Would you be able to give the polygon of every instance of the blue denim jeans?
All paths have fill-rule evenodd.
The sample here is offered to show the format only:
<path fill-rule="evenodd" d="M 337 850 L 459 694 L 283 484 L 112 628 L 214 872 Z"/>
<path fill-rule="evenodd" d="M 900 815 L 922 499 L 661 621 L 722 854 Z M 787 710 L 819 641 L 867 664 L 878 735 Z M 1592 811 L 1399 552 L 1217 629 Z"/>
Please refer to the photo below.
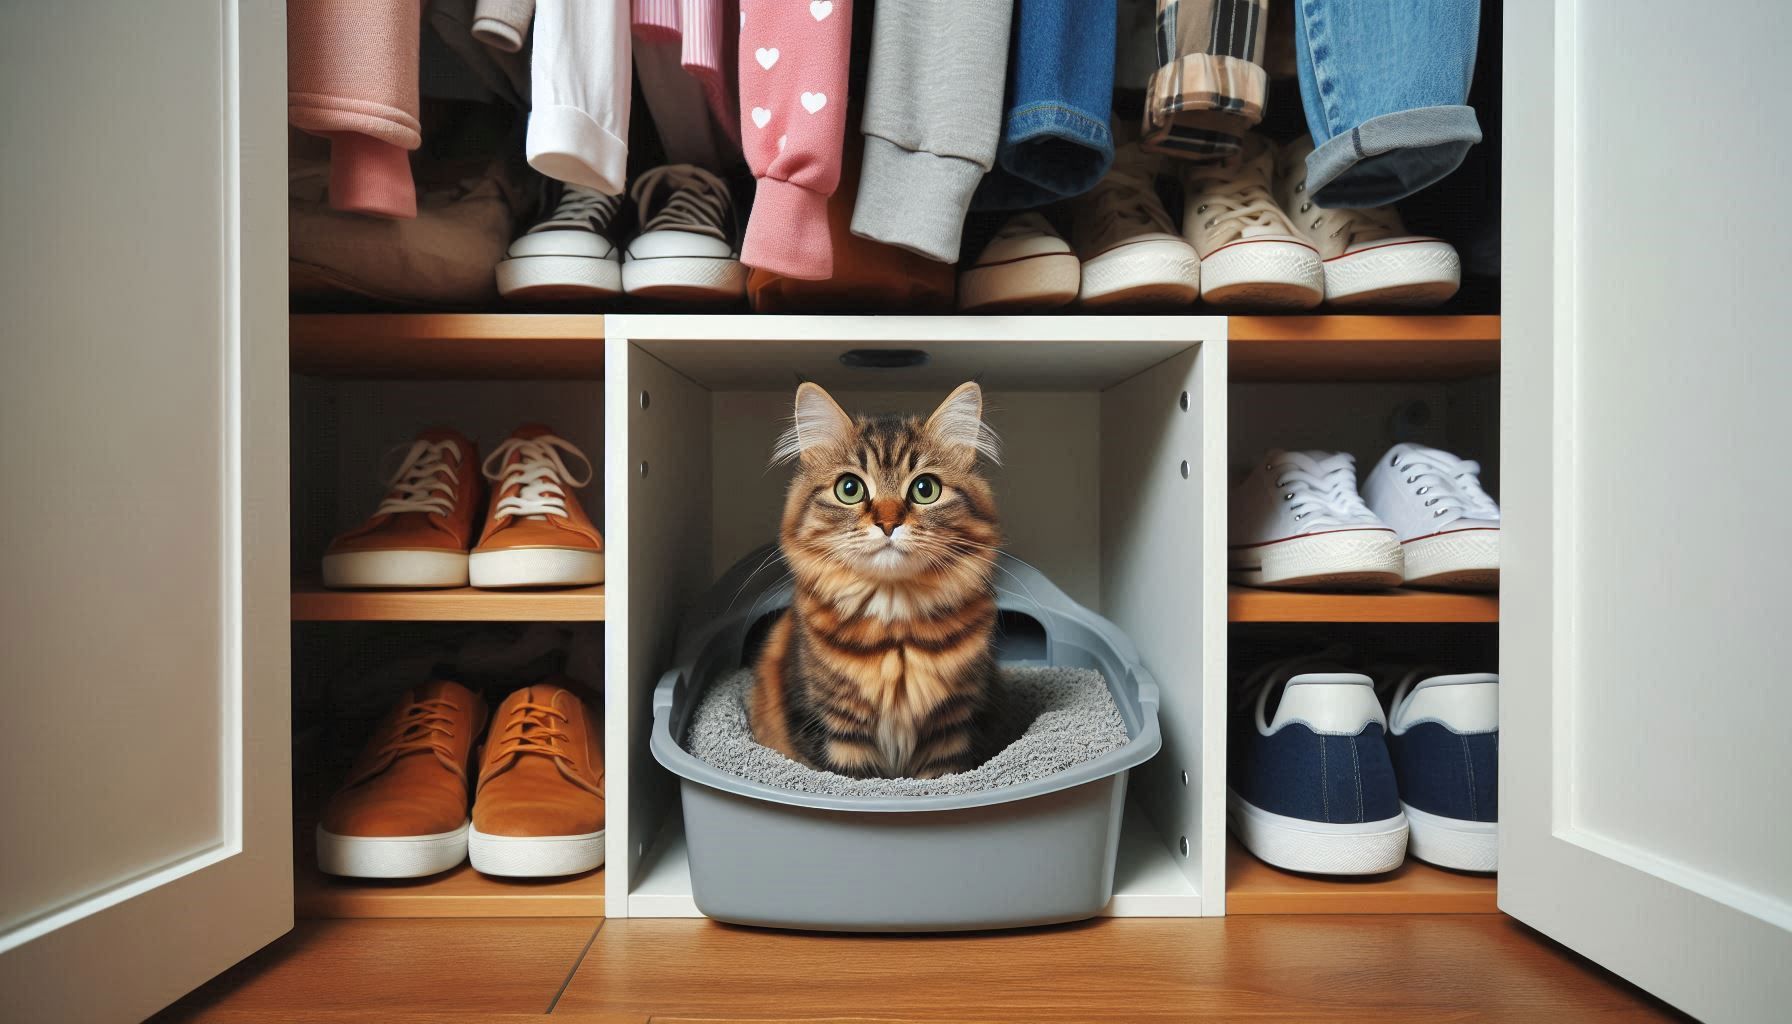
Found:
<path fill-rule="evenodd" d="M 1372 207 L 1388 204 L 1419 191 L 1448 175 L 1482 136 L 1474 109 L 1466 104 L 1475 62 L 1480 0 L 1295 0 L 1295 28 L 1301 96 L 1316 150 L 1308 157 L 1308 189 L 1317 204 L 1327 207 Z"/>
<path fill-rule="evenodd" d="M 1116 0 L 1016 0 L 1005 108 L 995 167 L 983 180 L 973 200 L 974 209 L 999 210 L 1028 208 L 1088 192 L 1103 177 L 1114 157 L 1114 141 L 1110 130 L 1117 16 Z"/>

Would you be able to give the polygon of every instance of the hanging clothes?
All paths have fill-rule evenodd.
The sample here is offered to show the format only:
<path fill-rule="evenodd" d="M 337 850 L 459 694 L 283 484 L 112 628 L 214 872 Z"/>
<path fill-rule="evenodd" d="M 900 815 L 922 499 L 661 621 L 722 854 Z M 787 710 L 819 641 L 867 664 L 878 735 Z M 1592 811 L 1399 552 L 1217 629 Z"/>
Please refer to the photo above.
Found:
<path fill-rule="evenodd" d="M 630 10 L 628 0 L 538 0 L 534 16 L 531 74 L 532 107 L 527 131 L 526 152 L 530 165 L 545 176 L 611 195 L 623 193 L 626 183 L 631 86 Z"/>
<path fill-rule="evenodd" d="M 737 8 L 720 0 L 632 0 L 632 21 L 635 44 L 635 70 L 658 135 L 669 163 L 688 163 L 719 172 L 739 161 L 738 110 L 734 96 L 731 54 L 734 43 L 724 14 Z"/>
<path fill-rule="evenodd" d="M 336 210 L 393 218 L 415 218 L 418 207 L 408 154 L 423 142 L 418 117 L 422 0 L 288 0 L 287 13 L 289 120 L 294 127 L 331 140 L 329 203 Z"/>
<path fill-rule="evenodd" d="M 1157 0 L 1157 41 L 1160 66 L 1147 86 L 1141 148 L 1175 158 L 1215 163 L 1239 154 L 1244 133 L 1262 120 L 1269 82 L 1262 66 L 1266 35 L 1268 0 Z"/>

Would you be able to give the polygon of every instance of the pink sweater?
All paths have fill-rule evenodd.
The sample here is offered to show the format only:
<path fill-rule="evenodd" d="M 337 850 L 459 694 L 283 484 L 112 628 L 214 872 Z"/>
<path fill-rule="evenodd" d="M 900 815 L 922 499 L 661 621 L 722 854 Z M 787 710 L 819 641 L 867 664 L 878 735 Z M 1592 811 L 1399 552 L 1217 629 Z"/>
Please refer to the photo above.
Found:
<path fill-rule="evenodd" d="M 422 144 L 418 116 L 420 30 L 423 0 L 288 0 L 288 43 L 289 121 L 297 128 L 332 140 L 329 201 L 335 209 L 389 217 L 415 218 L 416 200 L 408 153 Z"/>
<path fill-rule="evenodd" d="M 833 267 L 832 245 L 827 222 L 827 201 L 838 185 L 841 171 L 851 33 L 851 0 L 741 0 L 739 62 L 741 129 L 744 154 L 759 183 L 743 246 L 742 262 L 791 278 L 815 280 L 829 278 Z"/>

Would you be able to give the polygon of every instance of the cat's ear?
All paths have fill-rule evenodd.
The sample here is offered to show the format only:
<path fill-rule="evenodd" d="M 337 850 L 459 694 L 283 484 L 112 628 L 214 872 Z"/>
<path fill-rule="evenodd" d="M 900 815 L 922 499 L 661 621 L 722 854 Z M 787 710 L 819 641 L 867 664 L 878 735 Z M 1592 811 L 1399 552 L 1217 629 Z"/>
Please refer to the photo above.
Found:
<path fill-rule="evenodd" d="M 812 451 L 847 444 L 853 436 L 852 420 L 822 387 L 811 382 L 803 382 L 797 390 L 792 424 L 777 441 L 773 457 L 774 464 L 805 457 Z"/>
<path fill-rule="evenodd" d="M 953 391 L 926 421 L 925 429 L 936 441 L 950 448 L 969 449 L 972 453 L 980 454 L 992 462 L 999 463 L 999 448 L 996 435 L 982 420 L 982 394 L 980 386 L 974 382 L 966 382 Z"/>

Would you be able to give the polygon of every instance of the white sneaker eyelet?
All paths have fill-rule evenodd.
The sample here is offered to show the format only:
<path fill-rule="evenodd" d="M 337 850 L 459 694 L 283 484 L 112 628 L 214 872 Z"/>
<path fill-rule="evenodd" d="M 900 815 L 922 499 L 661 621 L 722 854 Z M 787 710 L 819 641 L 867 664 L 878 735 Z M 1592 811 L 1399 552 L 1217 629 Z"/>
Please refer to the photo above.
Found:
<path fill-rule="evenodd" d="M 1288 492 L 1283 495 L 1283 501 L 1291 501 L 1295 496 L 1295 492 Z"/>

